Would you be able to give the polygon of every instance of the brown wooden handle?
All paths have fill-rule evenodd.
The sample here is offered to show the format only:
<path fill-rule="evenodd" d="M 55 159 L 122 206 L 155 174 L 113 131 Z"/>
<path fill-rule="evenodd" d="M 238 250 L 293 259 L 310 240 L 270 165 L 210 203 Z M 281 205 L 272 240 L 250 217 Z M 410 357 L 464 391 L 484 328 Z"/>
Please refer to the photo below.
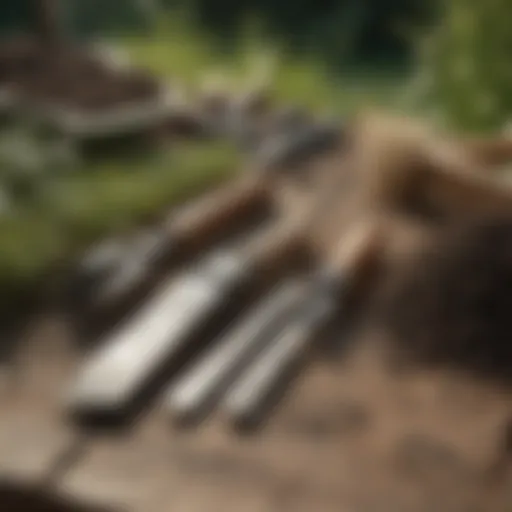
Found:
<path fill-rule="evenodd" d="M 265 182 L 260 175 L 243 175 L 239 180 L 221 187 L 189 205 L 172 217 L 156 232 L 143 232 L 128 243 L 112 247 L 108 258 L 101 258 L 102 248 L 91 253 L 91 257 L 84 260 L 74 280 L 73 289 L 81 289 L 80 295 L 88 298 L 84 301 L 103 308 L 108 304 L 113 305 L 138 290 L 151 276 L 155 266 L 176 253 L 193 253 L 205 248 L 217 237 L 221 236 L 254 211 L 263 206 L 266 198 Z"/>
<path fill-rule="evenodd" d="M 203 240 L 214 236 L 253 211 L 265 203 L 266 189 L 266 182 L 259 174 L 245 175 L 235 181 L 225 185 L 187 206 L 168 221 L 168 228 L 174 241 L 181 245 L 200 245 Z"/>
<path fill-rule="evenodd" d="M 248 246 L 245 253 L 247 259 L 255 268 L 257 272 L 272 272 L 282 268 L 288 262 L 293 259 L 294 254 L 298 254 L 301 249 L 303 230 L 303 226 L 298 220 L 294 222 L 287 220 L 278 223 L 265 231 L 253 241 Z"/>
<path fill-rule="evenodd" d="M 379 255 L 382 248 L 383 238 L 383 226 L 374 219 L 366 219 L 356 223 L 346 233 L 333 251 L 327 256 L 326 268 L 330 270 L 333 274 L 342 273 L 346 276 L 351 275 L 355 276 L 360 274 L 372 266 L 376 259 Z"/>

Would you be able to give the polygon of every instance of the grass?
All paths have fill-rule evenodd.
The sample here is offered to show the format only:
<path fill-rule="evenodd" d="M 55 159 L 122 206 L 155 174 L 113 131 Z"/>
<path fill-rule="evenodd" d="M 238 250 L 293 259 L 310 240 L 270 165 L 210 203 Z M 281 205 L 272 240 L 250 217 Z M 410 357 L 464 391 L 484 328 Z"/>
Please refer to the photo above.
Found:
<path fill-rule="evenodd" d="M 216 44 L 205 35 L 192 29 L 186 17 L 178 12 L 171 17 L 166 17 L 152 35 L 145 37 L 124 38 L 123 45 L 133 62 L 173 81 L 193 89 L 209 74 L 220 75 L 235 88 L 244 88 L 262 72 L 271 74 L 271 84 L 277 100 L 300 105 L 318 111 L 330 110 L 339 113 L 347 113 L 363 104 L 389 104 L 394 102 L 397 88 L 397 78 L 380 73 L 346 73 L 342 77 L 333 75 L 314 55 L 293 56 L 280 49 L 278 44 L 267 40 L 264 33 L 249 26 L 242 29 L 236 45 L 231 52 L 222 52 Z"/>
<path fill-rule="evenodd" d="M 47 187 L 42 200 L 46 211 L 51 212 L 55 221 L 70 231 L 80 232 L 82 244 L 107 232 L 128 229 L 145 217 L 154 215 L 167 207 L 183 201 L 205 188 L 232 175 L 237 170 L 238 158 L 234 149 L 217 143 L 203 144 L 189 143 L 176 148 L 149 156 L 140 156 L 135 161 L 121 160 L 103 162 L 82 172 L 61 179 Z"/>
<path fill-rule="evenodd" d="M 37 199 L 30 206 L 20 208 L 12 215 L 0 217 L 0 283 L 10 289 L 17 284 L 23 288 L 42 275 L 57 262 L 79 252 L 95 240 L 116 231 L 130 229 L 144 219 L 160 213 L 171 206 L 184 201 L 212 185 L 231 176 L 236 172 L 238 159 L 232 148 L 213 143 L 200 145 L 190 144 L 155 155 L 130 161 L 107 161 L 59 176 L 42 184 Z"/>

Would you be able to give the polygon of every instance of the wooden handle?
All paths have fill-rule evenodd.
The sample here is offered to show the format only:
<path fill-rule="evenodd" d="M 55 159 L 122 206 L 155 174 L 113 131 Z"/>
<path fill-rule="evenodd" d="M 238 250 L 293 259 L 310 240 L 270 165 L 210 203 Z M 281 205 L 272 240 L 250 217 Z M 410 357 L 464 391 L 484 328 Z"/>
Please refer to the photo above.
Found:
<path fill-rule="evenodd" d="M 265 201 L 266 189 L 266 184 L 261 175 L 252 174 L 243 176 L 239 179 L 224 186 L 196 201 L 185 208 L 168 220 L 168 228 L 175 242 L 179 244 L 198 245 L 206 238 L 216 234 L 252 211 Z"/>
<path fill-rule="evenodd" d="M 124 244 L 108 244 L 109 254 L 105 257 L 104 244 L 91 252 L 81 263 L 73 280 L 73 289 L 80 289 L 80 296 L 87 297 L 90 305 L 103 307 L 109 304 L 114 304 L 138 289 L 150 276 L 154 266 L 159 264 L 160 260 L 184 251 L 188 253 L 204 249 L 216 236 L 220 236 L 261 206 L 265 200 L 265 182 L 258 174 L 243 175 L 239 180 L 228 184 L 206 195 L 187 206 L 169 219 L 160 229 L 142 232 Z"/>
<path fill-rule="evenodd" d="M 383 228 L 381 224 L 374 219 L 370 218 L 358 222 L 350 228 L 326 260 L 326 270 L 334 275 L 339 274 L 355 279 L 365 273 L 368 269 L 372 267 L 379 255 L 382 248 L 383 240 Z"/>
<path fill-rule="evenodd" d="M 288 220 L 283 221 L 265 231 L 247 246 L 246 252 L 247 258 L 259 273 L 268 272 L 273 272 L 281 268 L 290 261 L 294 259 L 294 255 L 300 254 L 302 246 L 304 225 L 297 219 L 292 222 Z"/>

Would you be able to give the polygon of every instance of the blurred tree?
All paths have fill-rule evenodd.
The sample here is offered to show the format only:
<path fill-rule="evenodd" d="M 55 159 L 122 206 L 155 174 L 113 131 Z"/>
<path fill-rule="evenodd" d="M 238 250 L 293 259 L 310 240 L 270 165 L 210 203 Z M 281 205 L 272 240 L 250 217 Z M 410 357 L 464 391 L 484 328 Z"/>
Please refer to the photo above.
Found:
<path fill-rule="evenodd" d="M 159 6 L 158 0 L 67 0 L 65 8 L 70 25 L 74 33 L 83 36 L 89 36 L 111 32 L 124 32 L 150 28 L 156 20 Z"/>
<path fill-rule="evenodd" d="M 48 44 L 58 43 L 64 32 L 64 25 L 62 17 L 62 7 L 59 0 L 32 0 L 32 23 L 36 32 L 43 41 Z"/>
<path fill-rule="evenodd" d="M 397 59 L 409 57 L 413 45 L 398 29 L 401 25 L 418 24 L 431 19 L 431 0 L 282 0 L 277 2 L 273 0 L 162 0 L 164 6 L 192 8 L 203 27 L 230 41 L 237 34 L 240 24 L 249 14 L 258 16 L 269 30 L 270 34 L 287 44 L 288 48 L 300 51 L 313 49 L 333 62 L 351 56 L 352 60 Z"/>
<path fill-rule="evenodd" d="M 85 36 L 108 32 L 144 29 L 152 26 L 157 19 L 160 6 L 160 0 L 17 0 L 2 2 L 0 6 L 0 33 L 5 34 L 22 31 L 35 30 L 47 37 L 57 35 L 57 27 L 70 35 Z"/>
<path fill-rule="evenodd" d="M 30 26 L 32 17 L 32 10 L 33 6 L 31 0 L 19 0 L 14 2 L 3 2 L 0 8 L 0 32 L 3 34 L 9 34 L 15 32 L 27 30 Z"/>
<path fill-rule="evenodd" d="M 46 0 L 45 6 L 53 6 L 54 17 L 60 20 L 69 33 L 82 37 L 110 32 L 145 29 L 154 25 L 162 7 L 178 7 L 191 13 L 204 29 L 215 35 L 227 45 L 233 45 L 241 27 L 252 14 L 263 22 L 271 37 L 283 43 L 289 50 L 296 52 L 311 52 L 335 65 L 354 62 L 378 60 L 390 61 L 407 59 L 411 56 L 412 42 L 403 35 L 399 27 L 418 24 L 430 20 L 432 0 L 310 0 L 244 0 Z M 0 9 L 0 30 L 30 26 L 30 10 L 34 3 L 43 0 L 18 0 L 14 2 L 2 2 Z"/>
<path fill-rule="evenodd" d="M 478 130 L 501 127 L 512 115 L 512 68 L 510 64 L 512 53 L 512 31 L 509 26 L 512 15 L 512 2 L 508 0 L 450 0 L 445 3 L 442 21 L 423 43 L 420 74 L 422 78 L 419 82 L 422 90 L 418 98 L 440 106 L 449 121 L 459 127 Z"/>

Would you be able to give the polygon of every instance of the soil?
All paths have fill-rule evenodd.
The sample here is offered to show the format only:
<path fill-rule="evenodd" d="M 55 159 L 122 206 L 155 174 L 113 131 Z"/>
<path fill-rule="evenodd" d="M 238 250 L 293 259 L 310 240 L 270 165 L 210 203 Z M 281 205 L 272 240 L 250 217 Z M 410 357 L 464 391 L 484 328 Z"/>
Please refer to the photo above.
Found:
<path fill-rule="evenodd" d="M 16 39 L 3 44 L 0 48 L 0 83 L 10 85 L 23 94 L 40 101 L 59 104 L 90 111 L 111 108 L 126 104 L 148 101 L 156 97 L 160 89 L 158 82 L 152 76 L 141 71 L 131 70 L 124 71 L 112 70 L 80 48 L 71 48 L 45 49 L 29 39 Z"/>
<path fill-rule="evenodd" d="M 217 413 L 211 416 L 200 428 L 188 430 L 174 426 L 156 404 L 127 431 L 90 437 L 83 448 L 77 451 L 53 481 L 51 493 L 72 498 L 73 503 L 97 504 L 113 510 L 164 512 L 170 510 L 198 512 L 247 510 L 261 512 L 382 512 L 465 512 L 469 511 L 492 512 L 511 510 L 512 466 L 503 456 L 512 395 L 459 375 L 425 369 L 400 371 L 390 368 L 378 348 L 382 334 L 374 331 L 373 336 L 358 337 L 351 349 L 338 352 L 338 357 L 322 352 L 309 361 L 298 380 L 265 425 L 251 436 L 236 434 Z M 26 511 L 82 510 L 75 504 L 63 510 L 39 493 L 41 483 L 76 438 L 80 444 L 80 435 L 61 414 L 61 395 L 80 365 L 80 357 L 69 356 L 72 339 L 62 326 L 62 319 L 45 317 L 32 326 L 32 334 L 26 333 L 24 349 L 18 356 L 16 371 L 1 398 L 0 447 L 0 474 L 17 483 L 8 496 L 15 503 L 23 503 Z M 337 330 L 334 338 L 345 345 L 351 338 Z"/>
<path fill-rule="evenodd" d="M 15 486 L 5 485 L 0 487 L 0 501 L 5 510 L 23 512 L 110 512 L 106 510 L 94 507 L 84 506 L 75 503 L 71 500 L 64 500 L 56 498 L 49 493 L 40 492 L 34 489 Z"/>
<path fill-rule="evenodd" d="M 512 347 L 509 336 L 512 329 L 512 257 L 512 219 L 487 219 L 470 225 L 448 227 L 436 238 L 435 243 L 401 268 L 380 298 L 381 319 L 397 343 L 400 351 L 419 361 L 446 365 L 474 373 L 481 378 L 490 379 L 506 384 L 512 383 Z"/>

